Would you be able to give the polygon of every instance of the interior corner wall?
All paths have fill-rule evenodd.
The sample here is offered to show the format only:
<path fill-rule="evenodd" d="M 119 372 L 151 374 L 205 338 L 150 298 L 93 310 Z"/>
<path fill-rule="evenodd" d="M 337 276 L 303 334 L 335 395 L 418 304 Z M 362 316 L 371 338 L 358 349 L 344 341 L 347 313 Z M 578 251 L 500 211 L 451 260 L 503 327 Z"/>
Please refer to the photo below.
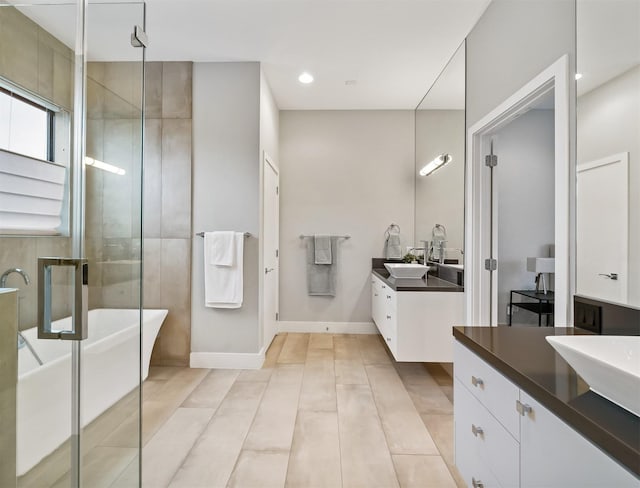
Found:
<path fill-rule="evenodd" d="M 260 160 L 262 160 L 262 155 L 265 151 L 273 160 L 277 166 L 279 159 L 279 110 L 263 71 L 261 69 L 260 76 Z"/>
<path fill-rule="evenodd" d="M 280 111 L 280 319 L 284 321 L 333 322 L 371 322 L 370 284 L 371 258 L 383 256 L 385 230 L 392 222 L 400 225 L 402 233 L 402 246 L 413 245 L 414 225 L 414 111 Z M 305 242 L 298 238 L 300 234 L 350 234 L 351 239 L 339 243 L 337 293 L 335 297 L 308 296 L 307 292 Z"/>
<path fill-rule="evenodd" d="M 577 164 L 585 163 L 623 152 L 629 152 L 629 266 L 628 303 L 640 306 L 640 137 L 640 65 L 630 70 L 578 98 L 577 122 L 578 150 Z"/>
<path fill-rule="evenodd" d="M 193 189 L 192 200 L 194 232 L 229 230 L 252 233 L 252 237 L 244 239 L 244 299 L 241 309 L 217 309 L 204 307 L 203 238 L 194 238 L 192 244 L 192 324 L 191 351 L 217 353 L 257 353 L 259 348 L 258 262 L 260 160 L 260 64 L 253 62 L 241 63 L 194 63 L 193 82 Z"/>

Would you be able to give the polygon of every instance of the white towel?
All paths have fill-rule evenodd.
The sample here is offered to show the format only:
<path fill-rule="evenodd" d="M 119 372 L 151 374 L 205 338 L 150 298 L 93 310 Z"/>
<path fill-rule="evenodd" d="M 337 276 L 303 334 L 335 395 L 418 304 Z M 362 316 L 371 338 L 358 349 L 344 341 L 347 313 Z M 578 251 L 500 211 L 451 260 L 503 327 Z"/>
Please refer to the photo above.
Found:
<path fill-rule="evenodd" d="M 232 266 L 211 264 L 212 258 L 210 254 L 211 247 L 207 245 L 206 238 L 208 233 L 205 233 L 204 258 L 205 302 L 205 307 L 218 308 L 241 308 L 243 300 L 243 253 L 244 239 L 243 233 L 234 233 L 235 249 L 233 262 Z"/>
<path fill-rule="evenodd" d="M 207 262 L 212 265 L 225 266 L 233 266 L 236 251 L 235 240 L 235 232 L 231 231 L 220 231 L 218 232 L 206 232 L 204 236 L 204 243 L 205 247 L 208 251 L 209 258 Z"/>
<path fill-rule="evenodd" d="M 330 236 L 314 235 L 314 242 L 315 264 L 318 265 L 331 265 L 332 263 L 331 240 Z"/>

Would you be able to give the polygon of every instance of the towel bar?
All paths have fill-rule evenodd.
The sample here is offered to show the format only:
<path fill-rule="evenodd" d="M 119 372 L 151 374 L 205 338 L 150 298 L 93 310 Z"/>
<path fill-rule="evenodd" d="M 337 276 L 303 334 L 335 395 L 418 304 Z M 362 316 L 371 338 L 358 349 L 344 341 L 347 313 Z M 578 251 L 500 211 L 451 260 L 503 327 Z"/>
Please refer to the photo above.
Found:
<path fill-rule="evenodd" d="M 329 237 L 334 237 L 346 239 L 350 239 L 352 237 L 349 235 L 337 235 L 333 236 L 333 235 Z M 314 235 L 304 235 L 302 234 L 298 237 L 301 239 L 314 237 Z"/>
<path fill-rule="evenodd" d="M 250 237 L 252 237 L 252 234 L 249 232 L 245 232 L 244 235 L 245 238 Z M 197 235 L 195 236 L 204 237 L 205 232 L 200 232 L 195 234 Z"/>

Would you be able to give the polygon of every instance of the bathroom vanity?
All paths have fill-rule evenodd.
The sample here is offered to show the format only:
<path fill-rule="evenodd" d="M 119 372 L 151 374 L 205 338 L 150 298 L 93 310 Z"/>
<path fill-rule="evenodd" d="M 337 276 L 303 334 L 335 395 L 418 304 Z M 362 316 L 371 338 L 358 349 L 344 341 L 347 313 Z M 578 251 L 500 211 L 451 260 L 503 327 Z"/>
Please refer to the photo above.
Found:
<path fill-rule="evenodd" d="M 463 323 L 464 301 L 463 287 L 455 283 L 428 274 L 426 279 L 406 279 L 392 278 L 382 264 L 383 260 L 374 259 L 371 280 L 372 318 L 389 349 L 396 361 L 423 362 L 453 362 L 453 339 L 451 332 L 452 326 Z"/>
<path fill-rule="evenodd" d="M 594 393 L 544 339 L 548 335 L 578 335 L 590 333 L 576 329 L 554 329 L 491 327 L 455 327 L 454 391 L 455 459 L 457 468 L 469 486 L 479 487 L 636 487 L 640 486 L 640 418 Z"/>

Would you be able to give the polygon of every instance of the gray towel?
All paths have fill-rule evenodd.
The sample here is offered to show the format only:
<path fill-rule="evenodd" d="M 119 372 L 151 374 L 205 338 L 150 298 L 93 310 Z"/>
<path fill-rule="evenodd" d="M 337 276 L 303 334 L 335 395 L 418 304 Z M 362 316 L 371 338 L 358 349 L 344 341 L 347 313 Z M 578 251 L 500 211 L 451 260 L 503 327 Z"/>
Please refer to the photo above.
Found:
<path fill-rule="evenodd" d="M 314 237 L 314 246 L 315 264 L 320 265 L 331 265 L 332 263 L 331 240 L 330 236 L 316 235 Z"/>
<path fill-rule="evenodd" d="M 332 264 L 328 265 L 324 264 L 315 264 L 315 250 L 314 239 L 307 239 L 306 261 L 307 265 L 307 277 L 308 295 L 313 296 L 335 296 L 337 269 L 337 237 L 330 237 L 330 244 L 332 259 Z"/>
<path fill-rule="evenodd" d="M 400 238 L 399 234 L 390 234 L 387 239 L 386 244 L 386 259 L 397 259 L 402 258 L 402 252 L 401 247 Z"/>

